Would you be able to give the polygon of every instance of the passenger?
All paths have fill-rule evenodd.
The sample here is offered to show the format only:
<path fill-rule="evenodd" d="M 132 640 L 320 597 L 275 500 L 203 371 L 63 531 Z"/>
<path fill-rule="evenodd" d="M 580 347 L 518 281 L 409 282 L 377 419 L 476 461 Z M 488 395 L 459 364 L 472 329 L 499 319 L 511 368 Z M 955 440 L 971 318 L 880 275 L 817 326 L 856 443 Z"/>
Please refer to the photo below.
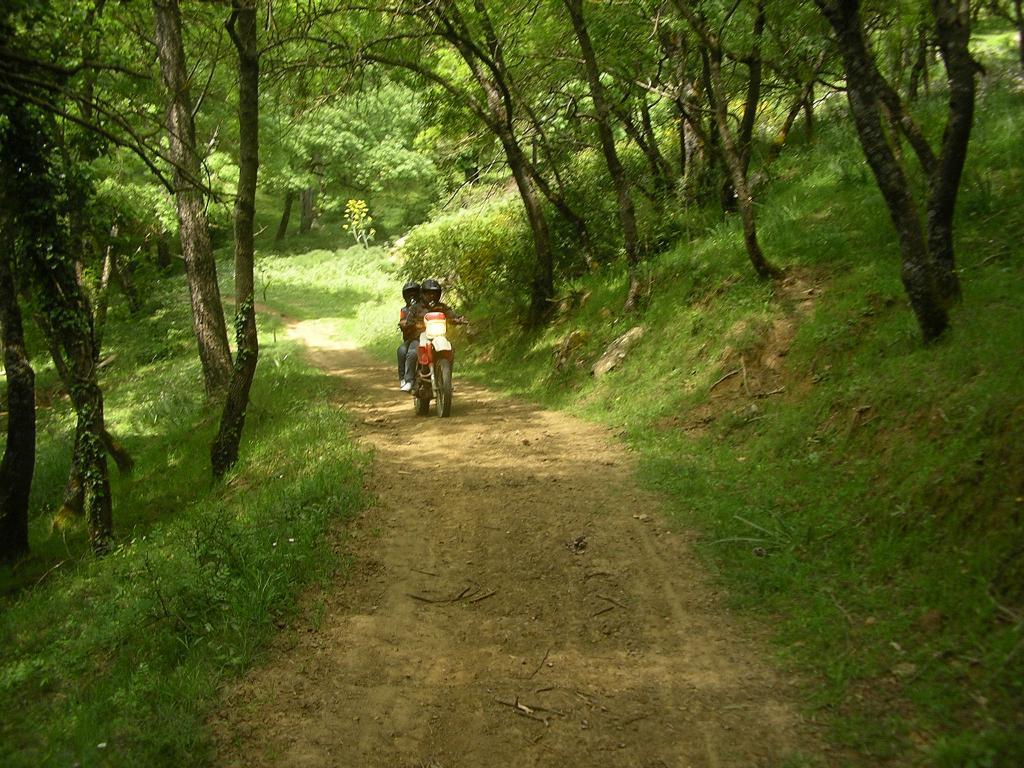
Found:
<path fill-rule="evenodd" d="M 406 320 L 420 299 L 420 284 L 414 281 L 408 281 L 402 289 L 402 294 L 406 304 L 400 309 L 400 318 L 398 326 L 403 335 L 403 341 L 397 351 L 397 361 L 399 384 L 400 388 L 405 392 L 406 375 L 406 360 L 409 349 L 410 343 L 415 343 L 418 347 L 418 333 L 413 325 L 406 324 Z"/>

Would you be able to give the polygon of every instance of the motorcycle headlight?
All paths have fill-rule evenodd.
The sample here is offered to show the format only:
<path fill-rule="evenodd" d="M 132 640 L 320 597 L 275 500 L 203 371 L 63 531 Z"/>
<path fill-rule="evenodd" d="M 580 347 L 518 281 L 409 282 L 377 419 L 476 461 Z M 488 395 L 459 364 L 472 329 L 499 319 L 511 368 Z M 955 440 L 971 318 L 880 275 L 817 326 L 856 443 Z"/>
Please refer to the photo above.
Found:
<path fill-rule="evenodd" d="M 446 335 L 447 326 L 446 315 L 442 312 L 432 312 L 426 314 L 424 318 L 426 327 L 425 331 L 428 337 L 442 336 Z"/>

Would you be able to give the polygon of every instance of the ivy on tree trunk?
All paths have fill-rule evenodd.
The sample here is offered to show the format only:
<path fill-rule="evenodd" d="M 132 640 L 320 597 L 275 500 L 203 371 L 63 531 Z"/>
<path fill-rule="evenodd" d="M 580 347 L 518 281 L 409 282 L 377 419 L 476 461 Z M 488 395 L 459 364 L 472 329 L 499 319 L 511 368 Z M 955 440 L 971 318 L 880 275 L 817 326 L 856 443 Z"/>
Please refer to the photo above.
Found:
<path fill-rule="evenodd" d="M 235 0 L 226 27 L 234 44 L 238 58 L 239 178 L 234 210 L 236 313 L 235 322 L 237 351 L 217 435 L 211 447 L 212 472 L 219 479 L 237 462 L 250 391 L 258 359 L 258 341 L 255 312 L 254 281 L 254 225 L 259 143 L 258 127 L 259 113 L 259 60 L 255 0 Z"/>

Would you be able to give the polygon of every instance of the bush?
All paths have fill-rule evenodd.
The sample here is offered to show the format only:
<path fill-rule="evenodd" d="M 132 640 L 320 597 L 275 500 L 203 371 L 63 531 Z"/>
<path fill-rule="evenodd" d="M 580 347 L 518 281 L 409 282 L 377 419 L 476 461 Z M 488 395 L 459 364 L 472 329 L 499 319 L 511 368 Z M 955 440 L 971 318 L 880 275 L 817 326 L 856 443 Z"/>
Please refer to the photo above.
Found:
<path fill-rule="evenodd" d="M 484 294 L 498 291 L 526 295 L 533 269 L 532 241 L 521 203 L 517 197 L 502 199 L 470 209 L 463 209 L 413 228 L 401 244 L 400 251 L 403 258 L 403 272 L 412 278 L 420 280 L 432 277 L 441 280 L 447 289 L 458 294 L 462 302 L 472 304 Z"/>

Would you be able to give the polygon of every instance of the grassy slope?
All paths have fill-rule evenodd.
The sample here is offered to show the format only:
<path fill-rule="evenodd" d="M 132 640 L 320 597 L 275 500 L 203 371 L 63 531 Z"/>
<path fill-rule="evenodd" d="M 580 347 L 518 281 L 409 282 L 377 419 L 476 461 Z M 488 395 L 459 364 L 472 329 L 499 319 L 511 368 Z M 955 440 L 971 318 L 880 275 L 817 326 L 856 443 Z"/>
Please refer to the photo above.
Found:
<path fill-rule="evenodd" d="M 57 395 L 51 370 L 43 369 L 39 383 L 55 401 L 40 413 L 40 449 L 31 523 L 32 558 L 0 572 L 0 647 L 5 648 L 0 673 L 0 764 L 7 766 L 68 765 L 204 765 L 210 743 L 204 721 L 221 683 L 252 664 L 275 629 L 295 611 L 295 598 L 305 584 L 328 577 L 342 563 L 324 534 L 364 504 L 361 471 L 365 459 L 347 438 L 346 420 L 322 375 L 303 364 L 296 349 L 283 341 L 273 342 L 274 328 L 261 327 L 263 349 L 247 423 L 240 466 L 224 485 L 210 486 L 207 451 L 219 414 L 205 405 L 183 282 L 179 276 L 159 282 L 151 295 L 151 315 L 131 321 L 119 306 L 114 309 L 106 349 L 117 356 L 103 374 L 109 424 L 138 461 L 134 477 L 112 479 L 119 549 L 101 561 L 90 558 L 82 525 L 51 533 L 50 515 L 62 494 L 73 422 L 67 403 Z"/>
<path fill-rule="evenodd" d="M 893 230 L 852 135 L 833 127 L 812 147 L 791 153 L 762 197 L 760 224 L 765 252 L 799 278 L 778 292 L 752 279 L 735 222 L 728 222 L 651 261 L 653 297 L 638 318 L 618 317 L 625 286 L 621 276 L 601 274 L 583 278 L 549 330 L 539 336 L 516 336 L 498 304 L 471 309 L 481 333 L 469 348 L 471 376 L 620 427 L 641 456 L 648 483 L 663 490 L 676 523 L 703 531 L 702 553 L 741 605 L 775 624 L 780 654 L 796 668 L 814 673 L 809 697 L 835 727 L 835 734 L 870 765 L 885 760 L 934 765 L 1011 765 L 1024 763 L 1024 650 L 1022 644 L 1024 513 L 1024 414 L 1019 383 L 1024 379 L 1024 252 L 1024 147 L 1019 140 L 1021 95 L 994 91 L 983 97 L 959 210 L 958 250 L 965 294 L 948 338 L 931 350 L 922 348 L 900 285 Z M 595 381 L 588 371 L 606 344 L 636 323 L 647 329 L 644 338 L 616 371 Z M 553 365 L 558 346 L 576 330 L 585 340 L 560 372 Z M 711 390 L 721 376 L 741 370 Z"/>

